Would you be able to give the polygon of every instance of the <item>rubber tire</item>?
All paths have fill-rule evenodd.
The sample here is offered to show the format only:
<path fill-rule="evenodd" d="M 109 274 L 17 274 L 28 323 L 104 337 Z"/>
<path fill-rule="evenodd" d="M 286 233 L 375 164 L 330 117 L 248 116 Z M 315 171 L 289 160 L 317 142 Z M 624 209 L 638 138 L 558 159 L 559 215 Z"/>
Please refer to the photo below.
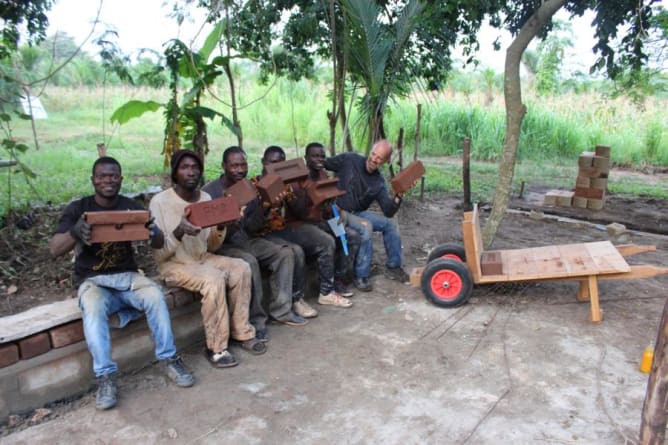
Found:
<path fill-rule="evenodd" d="M 466 256 L 464 247 L 454 244 L 447 243 L 436 246 L 429 254 L 428 259 L 428 263 L 436 259 L 441 258 L 449 258 L 457 260 L 461 262 L 466 262 Z"/>
<path fill-rule="evenodd" d="M 440 258 L 428 263 L 423 272 L 421 278 L 421 289 L 426 298 L 435 305 L 441 307 L 454 307 L 464 303 L 468 300 L 471 295 L 473 287 L 473 281 L 470 272 L 465 263 L 452 259 L 446 259 Z M 450 295 L 447 290 L 443 292 L 448 295 L 438 294 L 434 289 L 434 285 L 433 280 L 438 281 L 446 279 L 455 287 L 450 291 L 455 293 Z"/>

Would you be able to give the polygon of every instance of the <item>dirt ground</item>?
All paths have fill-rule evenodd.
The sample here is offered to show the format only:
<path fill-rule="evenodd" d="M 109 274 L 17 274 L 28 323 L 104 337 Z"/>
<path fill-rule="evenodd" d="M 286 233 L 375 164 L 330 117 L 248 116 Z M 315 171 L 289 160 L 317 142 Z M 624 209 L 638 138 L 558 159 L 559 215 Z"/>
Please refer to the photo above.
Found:
<path fill-rule="evenodd" d="M 601 282 L 600 289 L 604 321 L 599 326 L 588 322 L 589 304 L 575 302 L 576 284 L 565 282 L 476 286 L 468 305 L 446 310 L 428 304 L 419 289 L 390 282 L 381 275 L 384 256 L 381 238 L 375 238 L 374 293 L 356 295 L 351 310 L 323 308 L 319 317 L 301 329 L 270 324 L 269 353 L 253 358 L 239 351 L 240 367 L 216 371 L 206 363 L 199 344 L 183 352 L 198 381 L 192 389 L 180 389 L 168 384 L 156 365 L 120 378 L 120 406 L 109 412 L 94 411 L 94 394 L 13 419 L 0 430 L 1 443 L 182 443 L 422 443 L 635 443 L 648 376 L 637 371 L 643 349 L 654 342 L 668 286 L 668 276 L 642 280 Z M 70 263 L 50 260 L 46 247 L 55 212 L 38 214 L 37 223 L 27 231 L 3 229 L 0 265 L 5 272 L 0 289 L 0 316 L 34 305 L 74 296 L 69 286 Z M 607 218 L 594 217 L 595 223 L 561 221 L 555 218 L 533 219 L 525 213 L 508 213 L 493 247 L 501 249 L 609 239 L 602 223 L 622 221 L 634 212 L 655 217 L 658 224 L 665 223 L 666 203 L 653 200 L 628 201 L 611 196 L 606 203 Z M 423 265 L 431 248 L 443 242 L 461 243 L 461 211 L 458 198 L 442 197 L 407 201 L 399 214 L 406 268 Z M 668 236 L 630 231 L 622 241 L 656 245 L 659 251 L 629 258 L 629 262 L 668 265 Z M 555 209 L 541 209 L 527 197 L 515 206 L 555 213 Z M 644 230 L 652 230 L 652 218 L 645 216 Z M 528 189 L 528 197 L 540 189 Z"/>

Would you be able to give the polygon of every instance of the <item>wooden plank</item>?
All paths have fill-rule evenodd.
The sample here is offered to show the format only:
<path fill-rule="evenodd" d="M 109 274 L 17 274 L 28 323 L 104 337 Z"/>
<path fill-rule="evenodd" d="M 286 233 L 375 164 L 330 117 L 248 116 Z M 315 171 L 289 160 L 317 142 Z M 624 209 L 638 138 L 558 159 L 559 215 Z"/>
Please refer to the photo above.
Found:
<path fill-rule="evenodd" d="M 599 274 L 606 273 L 613 273 L 626 272 L 630 270 L 629 266 L 616 248 L 608 241 L 601 242 L 587 243 L 585 245 L 597 267 Z"/>
<path fill-rule="evenodd" d="M 598 270 L 596 263 L 591 257 L 585 246 L 581 245 L 564 245 L 558 246 L 562 262 L 564 263 L 564 267 L 571 275 L 582 275 Z"/>
<path fill-rule="evenodd" d="M 603 315 L 599 303 L 599 299 L 597 277 L 596 275 L 590 275 L 588 278 L 588 282 L 590 302 L 591 322 L 599 324 L 603 319 Z"/>
<path fill-rule="evenodd" d="M 464 244 L 466 256 L 466 262 L 472 276 L 474 283 L 479 283 L 481 280 L 481 275 L 480 258 L 483 251 L 482 242 L 482 238 L 480 229 L 477 203 L 471 212 L 465 212 L 462 224 L 462 228 Z"/>
<path fill-rule="evenodd" d="M 78 299 L 74 298 L 36 307 L 14 315 L 0 317 L 0 343 L 5 343 L 10 341 L 17 340 L 67 322 L 81 318 L 81 313 L 78 304 Z"/>
<path fill-rule="evenodd" d="M 624 272 L 620 273 L 599 275 L 599 279 L 609 280 L 624 279 L 651 278 L 659 275 L 668 274 L 668 267 L 660 267 L 652 265 L 633 265 L 628 272 Z"/>
<path fill-rule="evenodd" d="M 643 245 L 627 244 L 622 245 L 616 245 L 615 247 L 622 256 L 626 257 L 646 252 L 652 252 L 656 251 L 656 246 L 652 245 Z"/>

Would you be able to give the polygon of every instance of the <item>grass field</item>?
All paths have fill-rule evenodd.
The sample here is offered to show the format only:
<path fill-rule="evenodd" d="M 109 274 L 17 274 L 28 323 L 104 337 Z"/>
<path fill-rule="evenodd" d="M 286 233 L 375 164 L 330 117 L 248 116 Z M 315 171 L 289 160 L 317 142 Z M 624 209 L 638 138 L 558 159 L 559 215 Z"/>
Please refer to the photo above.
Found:
<path fill-rule="evenodd" d="M 149 113 L 120 127 L 109 124 L 109 117 L 115 108 L 130 99 L 166 101 L 167 91 L 116 87 L 89 89 L 48 88 L 41 99 L 49 115 L 49 119 L 37 121 L 38 151 L 34 146 L 29 122 L 13 122 L 13 136 L 32 147 L 19 158 L 39 176 L 29 184 L 10 169 L 0 170 L 0 216 L 9 210 L 47 203 L 61 203 L 90 192 L 90 167 L 97 155 L 96 144 L 105 141 L 110 155 L 120 160 L 124 170 L 124 192 L 136 192 L 159 183 L 164 170 L 161 152 L 163 123 L 161 112 Z M 625 100 L 592 95 L 580 96 L 569 95 L 549 99 L 525 98 L 528 109 L 523 130 L 515 181 L 535 182 L 571 188 L 576 174 L 577 155 L 599 144 L 611 145 L 613 163 L 629 167 L 668 166 L 668 122 L 665 117 L 666 99 L 650 99 L 641 111 Z M 396 140 L 399 128 L 404 128 L 407 157 L 414 149 L 417 102 L 423 104 L 420 138 L 420 154 L 428 163 L 427 190 L 431 193 L 460 191 L 461 185 L 459 167 L 451 162 L 440 162 L 440 158 L 460 156 L 463 137 L 472 138 L 474 193 L 479 199 L 490 200 L 495 185 L 498 159 L 502 150 L 505 117 L 502 97 L 447 91 L 432 95 L 422 93 L 392 104 L 385 121 L 390 139 Z M 261 150 L 271 144 L 283 145 L 290 157 L 301 156 L 304 145 L 313 140 L 326 142 L 328 137 L 326 114 L 329 103 L 325 86 L 308 81 L 292 82 L 281 80 L 270 86 L 263 87 L 249 81 L 240 88 L 241 120 L 252 173 L 258 171 Z M 218 121 L 209 125 L 210 151 L 205 173 L 210 179 L 218 174 L 223 149 L 237 141 Z M 668 198 L 668 186 L 625 179 L 618 181 L 612 176 L 609 187 L 617 192 Z M 214 93 L 222 99 L 205 104 L 228 114 L 226 90 L 221 88 Z M 353 141 L 361 148 L 365 139 L 358 125 Z M 353 109 L 351 122 L 360 122 Z"/>

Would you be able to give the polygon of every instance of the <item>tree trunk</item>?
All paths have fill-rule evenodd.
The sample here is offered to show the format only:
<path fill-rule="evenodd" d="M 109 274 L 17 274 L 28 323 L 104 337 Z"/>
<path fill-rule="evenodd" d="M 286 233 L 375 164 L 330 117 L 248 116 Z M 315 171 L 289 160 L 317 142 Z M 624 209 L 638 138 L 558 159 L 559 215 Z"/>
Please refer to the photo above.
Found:
<path fill-rule="evenodd" d="M 502 156 L 494 199 L 493 209 L 483 231 L 483 240 L 485 248 L 490 247 L 502 221 L 509 202 L 522 122 L 526 112 L 526 106 L 522 103 L 520 73 L 520 66 L 522 55 L 530 42 L 551 19 L 554 15 L 568 0 L 545 0 L 523 26 L 518 34 L 507 50 L 504 71 L 504 93 L 506 112 L 506 131 Z"/>
<path fill-rule="evenodd" d="M 230 35 L 229 26 L 226 26 L 225 31 L 225 35 L 226 39 L 225 44 L 226 53 L 227 57 L 223 66 L 223 68 L 227 77 L 230 89 L 230 94 L 232 113 L 232 122 L 236 130 L 238 146 L 243 149 L 243 135 L 238 115 L 238 109 L 236 101 L 236 90 L 233 75 L 230 64 L 231 51 L 229 43 L 231 39 Z M 225 7 L 226 19 L 226 23 L 229 23 L 229 10 L 227 6 Z"/>
<path fill-rule="evenodd" d="M 336 31 L 336 25 L 334 5 L 334 0 L 330 0 L 329 5 L 329 11 L 330 33 L 332 45 L 333 78 L 332 106 L 332 110 L 327 112 L 329 127 L 329 146 L 330 156 L 336 155 L 336 125 L 338 118 L 338 114 L 337 107 L 339 100 L 340 83 L 339 78 L 337 46 Z"/>
<path fill-rule="evenodd" d="M 666 350 L 668 346 L 668 298 L 664 306 L 663 313 L 655 346 L 655 353 L 642 412 L 640 432 L 640 444 L 647 445 L 655 445 L 664 444 L 666 426 L 668 419 L 666 408 L 668 404 L 668 354 Z"/>

